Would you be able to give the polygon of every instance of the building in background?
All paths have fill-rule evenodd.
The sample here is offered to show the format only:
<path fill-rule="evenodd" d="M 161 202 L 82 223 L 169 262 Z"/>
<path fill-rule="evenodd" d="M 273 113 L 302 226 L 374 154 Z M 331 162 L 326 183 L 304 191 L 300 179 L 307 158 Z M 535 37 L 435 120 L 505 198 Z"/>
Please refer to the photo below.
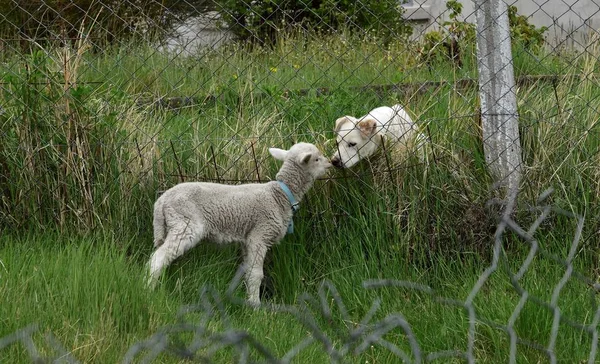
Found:
<path fill-rule="evenodd" d="M 538 27 L 545 26 L 549 28 L 545 35 L 548 43 L 554 46 L 567 46 L 584 47 L 591 41 L 595 40 L 600 33 L 598 29 L 600 25 L 600 0 L 595 1 L 591 0 L 518 0 L 506 2 L 507 4 L 516 6 L 520 15 L 527 16 L 532 24 Z M 433 30 L 449 19 L 445 0 L 410 0 L 404 4 L 406 9 L 405 16 L 415 24 L 415 35 L 423 34 L 423 31 Z M 475 23 L 475 2 L 467 0 L 459 0 L 463 5 L 461 20 Z"/>

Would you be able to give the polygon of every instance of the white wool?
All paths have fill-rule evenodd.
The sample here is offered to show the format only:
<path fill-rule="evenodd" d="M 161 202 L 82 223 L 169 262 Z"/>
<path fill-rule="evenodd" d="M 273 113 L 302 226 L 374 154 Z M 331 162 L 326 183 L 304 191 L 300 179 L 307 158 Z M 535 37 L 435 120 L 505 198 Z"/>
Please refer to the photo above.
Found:
<path fill-rule="evenodd" d="M 153 286 L 162 272 L 170 263 L 203 240 L 207 240 L 220 244 L 238 242 L 244 245 L 244 260 L 243 265 L 250 304 L 260 305 L 259 294 L 260 284 L 263 277 L 263 262 L 268 248 L 279 242 L 285 235 L 292 216 L 291 203 L 277 181 L 260 184 L 229 185 L 201 182 L 181 183 L 168 190 L 158 198 L 154 206 L 154 244 L 156 249 L 150 260 L 150 273 L 149 284 Z M 284 162 L 276 177 L 280 181 L 286 184 L 297 201 L 301 200 L 317 178 L 321 177 L 331 164 L 314 145 L 307 143 L 297 143 L 288 151 L 271 147 L 270 152 L 275 158 Z"/>

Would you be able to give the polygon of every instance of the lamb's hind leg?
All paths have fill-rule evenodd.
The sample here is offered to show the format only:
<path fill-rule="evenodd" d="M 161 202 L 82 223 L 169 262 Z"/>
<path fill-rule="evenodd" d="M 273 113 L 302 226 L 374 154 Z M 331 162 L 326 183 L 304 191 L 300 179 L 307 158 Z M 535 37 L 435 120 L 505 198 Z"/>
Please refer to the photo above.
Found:
<path fill-rule="evenodd" d="M 197 226 L 187 222 L 171 228 L 167 235 L 163 244 L 157 248 L 155 252 L 153 253 L 149 262 L 149 273 L 148 286 L 154 287 L 163 271 L 167 267 L 176 259 L 192 248 L 202 239 L 203 226 Z"/>
<path fill-rule="evenodd" d="M 261 241 L 254 240 L 250 240 L 245 247 L 245 255 L 243 265 L 245 276 L 245 280 L 249 303 L 254 306 L 260 306 L 260 287 L 263 277 L 263 266 L 265 257 L 268 249 L 268 245 Z"/>

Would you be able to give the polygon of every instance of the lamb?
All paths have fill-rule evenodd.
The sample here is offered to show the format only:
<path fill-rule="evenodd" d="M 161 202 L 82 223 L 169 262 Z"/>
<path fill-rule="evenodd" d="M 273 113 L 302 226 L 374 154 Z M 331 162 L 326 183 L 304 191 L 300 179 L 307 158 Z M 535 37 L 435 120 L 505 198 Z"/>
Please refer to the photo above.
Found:
<path fill-rule="evenodd" d="M 242 267 L 244 272 L 249 304 L 256 306 L 260 305 L 259 291 L 263 275 L 263 262 L 268 249 L 281 240 L 292 225 L 293 214 L 298 207 L 298 203 L 308 191 L 316 179 L 324 175 L 331 164 L 313 144 L 305 143 L 294 144 L 289 150 L 269 148 L 270 155 L 284 163 L 276 176 L 276 181 L 259 184 L 229 185 L 203 182 L 181 183 L 164 192 L 155 202 L 153 222 L 155 251 L 149 260 L 150 274 L 148 285 L 154 287 L 163 270 L 176 259 L 195 246 L 202 240 L 208 240 L 220 244 L 238 242 L 243 244 L 244 256 Z"/>

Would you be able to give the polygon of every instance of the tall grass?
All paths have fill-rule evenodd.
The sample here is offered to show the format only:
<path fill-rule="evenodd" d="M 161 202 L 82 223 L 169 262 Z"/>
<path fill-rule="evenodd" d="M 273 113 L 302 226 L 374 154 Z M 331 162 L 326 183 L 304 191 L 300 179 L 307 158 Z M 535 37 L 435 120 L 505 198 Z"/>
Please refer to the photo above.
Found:
<path fill-rule="evenodd" d="M 208 180 L 232 183 L 271 179 L 278 165 L 265 152 L 269 146 L 287 146 L 302 139 L 322 145 L 330 154 L 333 150 L 331 121 L 343 114 L 360 115 L 378 105 L 402 102 L 433 141 L 427 166 L 407 167 L 420 162 L 414 159 L 389 166 L 389 159 L 379 158 L 357 170 L 334 174 L 334 178 L 317 186 L 306 216 L 316 215 L 322 222 L 345 218 L 349 210 L 337 201 L 370 201 L 391 214 L 391 221 L 410 232 L 412 246 L 429 246 L 431 241 L 469 237 L 459 245 L 479 245 L 489 237 L 490 231 L 484 207 L 491 184 L 482 157 L 476 90 L 444 84 L 418 91 L 403 88 L 382 93 L 367 86 L 436 77 L 452 80 L 474 74 L 472 55 L 467 54 L 461 71 L 448 64 L 433 69 L 415 64 L 414 49 L 395 43 L 385 48 L 345 34 L 330 38 L 284 38 L 274 50 L 248 49 L 235 45 L 199 55 L 197 59 L 159 53 L 146 46 L 108 50 L 102 55 L 90 53 L 84 40 L 75 49 L 49 50 L 18 58 L 2 71 L 8 85 L 3 89 L 4 111 L 1 117 L 7 131 L 0 158 L 5 182 L 1 225 L 20 231 L 30 228 L 90 230 L 99 227 L 127 236 L 148 231 L 152 201 L 161 190 L 183 180 Z M 597 95 L 594 78 L 586 76 L 595 73 L 598 53 L 593 47 L 571 64 L 561 83 L 539 82 L 523 86 L 518 93 L 522 125 L 521 130 L 527 175 L 522 197 L 532 200 L 543 187 L 556 184 L 572 209 L 585 210 L 597 200 Z M 181 96 L 214 95 L 205 102 L 171 111 L 140 102 L 147 94 L 161 96 L 175 93 Z M 516 50 L 515 64 L 538 65 L 542 71 L 563 69 L 562 58 L 549 55 L 537 55 L 543 62 L 532 62 L 532 55 Z M 314 89 L 306 94 L 285 92 L 300 88 Z M 322 87 L 330 88 L 326 95 L 315 91 Z"/>
<path fill-rule="evenodd" d="M 407 317 L 424 352 L 465 349 L 469 317 L 459 308 L 441 305 L 431 295 L 385 288 L 373 292 L 355 288 L 366 278 L 396 278 L 430 285 L 446 297 L 465 299 L 487 262 L 497 219 L 486 203 L 493 194 L 483 155 L 476 88 L 453 83 L 476 75 L 473 55 L 466 54 L 461 70 L 450 64 L 418 65 L 413 46 L 393 43 L 386 47 L 345 34 L 324 38 L 297 36 L 280 40 L 275 49 L 251 49 L 236 45 L 190 57 L 161 53 L 148 46 L 133 44 L 96 53 L 81 42 L 76 49 L 40 50 L 29 55 L 6 55 L 1 70 L 5 87 L 1 89 L 3 138 L 0 148 L 0 226 L 4 235 L 0 241 L 0 295 L 6 299 L 0 307 L 0 337 L 34 321 L 53 333 L 84 362 L 117 362 L 129 346 L 174 320 L 180 304 L 197 302 L 199 286 L 207 282 L 224 291 L 239 262 L 236 248 L 199 247 L 170 268 L 159 291 L 150 296 L 143 288 L 144 265 L 151 248 L 151 210 L 157 193 L 181 181 L 202 180 L 231 183 L 272 180 L 279 165 L 267 155 L 268 146 L 288 147 L 295 141 L 314 142 L 330 154 L 335 150 L 331 123 L 340 115 L 362 115 L 374 107 L 401 102 L 431 138 L 425 165 L 415 155 L 396 159 L 393 148 L 349 171 L 333 171 L 310 191 L 297 218 L 296 233 L 271 250 L 267 267 L 271 302 L 294 303 L 303 291 L 315 292 L 324 278 L 334 282 L 358 322 L 376 296 L 382 297 L 382 313 L 400 311 Z M 599 50 L 590 46 L 585 53 L 569 58 L 514 50 L 517 75 L 559 74 L 558 82 L 523 83 L 518 92 L 525 176 L 520 199 L 522 207 L 533 203 L 540 192 L 551 185 L 556 188 L 552 203 L 585 216 L 587 223 L 575 265 L 584 272 L 596 272 L 598 259 L 595 227 L 599 222 L 599 135 L 597 122 L 600 103 L 595 77 Z M 281 355 L 304 337 L 301 325 L 287 316 L 230 307 L 235 324 L 270 342 L 269 347 Z M 519 299 L 504 276 L 494 275 L 476 301 L 478 314 L 494 322 L 506 322 Z M 568 218 L 551 218 L 538 230 L 540 245 L 562 258 L 566 256 L 575 226 Z M 510 346 L 506 335 L 491 324 L 479 326 L 475 352 L 481 360 L 493 362 L 505 359 Z M 519 336 L 544 343 L 551 329 L 550 313 L 529 302 L 516 324 Z M 565 269 L 541 257 L 524 277 L 526 286 L 545 300 Z M 574 284 L 565 291 L 560 309 L 588 324 L 593 309 L 585 299 L 586 287 Z M 561 326 L 559 339 L 560 359 L 585 358 L 588 339 L 576 330 Z M 528 252 L 515 238 L 507 238 L 508 266 L 516 268 Z M 163 97 L 189 97 L 195 101 L 174 110 L 147 101 Z M 372 86 L 440 80 L 440 84 L 420 89 L 412 87 L 381 90 Z M 374 348 L 356 360 L 386 362 L 392 359 L 384 349 Z M 0 361 L 26 361 L 24 352 L 16 346 L 0 353 Z M 310 347 L 300 359 L 304 362 L 322 362 L 325 356 L 318 346 Z M 540 361 L 543 353 L 523 347 L 518 361 Z M 515 217 L 526 223 L 533 219 L 527 209 L 519 209 Z M 404 335 L 392 334 L 391 340 L 408 348 Z"/>
<path fill-rule="evenodd" d="M 416 49 L 410 45 L 393 43 L 384 48 L 375 42 L 342 33 L 325 39 L 310 36 L 283 38 L 273 50 L 234 45 L 192 57 L 161 53 L 148 46 L 136 46 L 108 49 L 102 54 L 93 53 L 84 38 L 74 49 L 40 50 L 28 56 L 14 58 L 3 71 L 5 107 L 2 118 L 9 131 L 2 164 L 12 182 L 7 187 L 3 218 L 7 226 L 25 227 L 32 219 L 40 226 L 77 226 L 84 230 L 100 226 L 131 225 L 141 206 L 148 206 L 158 189 L 188 178 L 222 180 L 255 180 L 272 174 L 276 165 L 265 159 L 267 147 L 275 143 L 284 144 L 300 138 L 326 145 L 331 151 L 331 121 L 343 114 L 361 115 L 374 106 L 401 101 L 432 135 L 437 155 L 446 156 L 459 164 L 452 170 L 479 180 L 486 178 L 482 171 L 476 92 L 472 89 L 457 89 L 452 86 L 452 80 L 475 77 L 474 56 L 465 52 L 462 70 L 450 64 L 430 65 L 416 63 Z M 542 82 L 524 86 L 519 92 L 524 142 L 544 146 L 551 131 L 562 134 L 566 131 L 593 143 L 595 132 L 592 124 L 584 137 L 576 119 L 594 120 L 596 99 L 594 81 L 572 77 L 596 72 L 596 53 L 589 53 L 566 66 L 560 57 L 544 54 L 532 55 L 523 50 L 515 49 L 516 70 L 528 74 L 568 71 L 556 87 Z M 162 111 L 140 101 L 163 96 L 195 97 L 197 103 L 174 112 Z M 533 167 L 548 172 L 548 164 L 556 161 L 536 162 L 549 150 L 559 157 L 566 154 L 564 146 L 525 149 Z M 414 88 L 380 91 L 372 86 L 433 80 L 449 80 L 450 84 L 418 90 Z M 562 118 L 562 126 L 552 122 L 555 118 Z M 327 94 L 315 92 L 327 88 Z M 130 210 L 118 206 L 136 206 Z M 584 115 L 573 115 L 583 109 Z M 549 183 L 542 179 L 537 185 Z"/>

